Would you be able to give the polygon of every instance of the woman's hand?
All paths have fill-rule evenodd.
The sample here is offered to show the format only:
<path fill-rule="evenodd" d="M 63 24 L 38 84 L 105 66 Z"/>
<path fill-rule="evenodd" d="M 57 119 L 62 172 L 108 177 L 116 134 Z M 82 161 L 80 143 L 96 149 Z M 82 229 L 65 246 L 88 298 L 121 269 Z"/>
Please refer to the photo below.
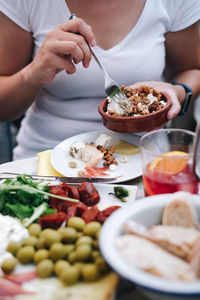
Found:
<path fill-rule="evenodd" d="M 75 64 L 81 62 L 86 69 L 88 67 L 91 59 L 91 54 L 87 42 L 93 47 L 96 43 L 91 27 L 85 23 L 82 19 L 76 18 L 65 23 L 58 25 L 55 29 L 48 33 L 40 49 L 31 64 L 26 68 L 27 76 L 34 84 L 38 85 L 42 85 L 51 82 L 54 78 L 56 74 L 63 70 L 64 70 L 69 74 L 75 73 L 76 69 Z"/>
<path fill-rule="evenodd" d="M 144 85 L 154 88 L 160 91 L 160 92 L 164 92 L 168 94 L 170 97 L 172 101 L 172 106 L 167 115 L 168 119 L 170 119 L 176 116 L 179 112 L 181 108 L 180 102 L 181 103 L 184 101 L 185 97 L 185 91 L 183 87 L 179 85 L 173 85 L 169 83 L 163 82 L 152 81 L 148 81 L 146 82 L 139 82 L 132 85 L 133 88 L 139 88 Z"/>

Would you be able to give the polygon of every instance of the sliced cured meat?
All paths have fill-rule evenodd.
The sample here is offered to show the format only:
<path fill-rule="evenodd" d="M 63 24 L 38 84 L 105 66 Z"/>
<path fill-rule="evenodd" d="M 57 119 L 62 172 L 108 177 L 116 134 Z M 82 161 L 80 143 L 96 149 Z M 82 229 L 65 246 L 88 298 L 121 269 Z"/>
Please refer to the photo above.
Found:
<path fill-rule="evenodd" d="M 39 222 L 39 223 L 43 229 L 47 228 L 58 229 L 66 219 L 67 218 L 67 214 L 63 212 L 58 212 L 54 213 L 40 217 Z"/>
<path fill-rule="evenodd" d="M 78 189 L 80 197 L 80 201 L 81 201 L 88 206 L 92 206 L 97 204 L 100 200 L 100 198 L 99 194 L 97 190 L 93 184 L 89 182 L 84 182 L 80 184 L 79 183 Z"/>
<path fill-rule="evenodd" d="M 4 297 L 13 297 L 17 295 L 24 294 L 34 294 L 33 292 L 29 292 L 24 290 L 21 286 L 11 281 L 4 278 L 0 277 L 0 298 L 1 300 L 5 300 L 6 298 Z"/>
<path fill-rule="evenodd" d="M 4 275 L 3 278 L 13 282 L 19 285 L 22 285 L 23 283 L 34 279 L 37 278 L 37 273 L 34 271 L 30 271 L 32 272 L 28 272 L 19 274 L 14 274 Z"/>

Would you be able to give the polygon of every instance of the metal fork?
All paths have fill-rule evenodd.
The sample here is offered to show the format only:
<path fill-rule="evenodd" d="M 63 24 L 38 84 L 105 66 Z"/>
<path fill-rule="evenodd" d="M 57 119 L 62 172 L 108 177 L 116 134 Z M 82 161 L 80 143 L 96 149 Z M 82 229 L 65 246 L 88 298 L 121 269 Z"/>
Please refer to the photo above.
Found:
<path fill-rule="evenodd" d="M 121 108 L 125 110 L 128 114 L 132 112 L 132 103 L 120 89 L 117 85 L 115 81 L 112 79 L 111 79 L 102 63 L 99 59 L 90 45 L 88 44 L 91 53 L 102 72 L 104 76 L 105 83 L 104 88 L 105 86 L 105 91 L 107 95 L 109 100 L 113 99 L 113 100 L 119 104 Z M 71 20 L 72 19 L 76 18 L 76 14 L 72 14 L 69 19 Z"/>

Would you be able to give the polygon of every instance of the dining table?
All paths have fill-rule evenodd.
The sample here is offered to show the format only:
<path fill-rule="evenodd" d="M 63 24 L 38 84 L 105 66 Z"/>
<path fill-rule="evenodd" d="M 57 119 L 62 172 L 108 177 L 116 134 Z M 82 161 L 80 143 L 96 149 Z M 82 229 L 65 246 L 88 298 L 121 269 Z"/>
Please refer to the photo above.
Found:
<path fill-rule="evenodd" d="M 0 173 L 8 172 L 15 173 L 24 174 L 28 174 L 33 175 L 37 173 L 38 165 L 38 157 L 37 156 L 18 160 L 12 161 L 1 164 L 0 165 Z M 144 300 L 149 299 L 141 293 L 139 289 L 134 286 L 133 284 L 122 278 L 120 278 L 119 284 L 114 297 L 114 300 L 132 300 L 130 299 L 139 300 Z M 137 186 L 137 190 L 135 199 L 136 201 L 144 197 L 144 191 L 142 179 L 142 175 L 138 177 L 121 183 L 119 184 L 128 185 L 126 186 L 131 185 Z"/>

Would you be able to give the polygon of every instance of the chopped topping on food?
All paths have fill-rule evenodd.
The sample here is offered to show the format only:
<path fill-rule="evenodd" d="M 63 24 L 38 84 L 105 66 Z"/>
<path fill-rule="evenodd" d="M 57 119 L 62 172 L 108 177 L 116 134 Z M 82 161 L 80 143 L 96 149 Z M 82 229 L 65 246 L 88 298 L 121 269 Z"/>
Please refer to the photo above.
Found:
<path fill-rule="evenodd" d="M 157 111 L 164 107 L 166 105 L 166 101 L 160 92 L 153 88 L 151 88 L 147 86 L 143 86 L 139 89 L 135 89 L 130 86 L 124 87 L 126 86 L 121 86 L 121 89 L 123 92 L 129 99 L 132 103 L 132 112 L 128 113 L 122 108 L 120 106 L 113 98 L 108 98 L 108 100 L 107 113 L 117 117 L 120 116 L 139 116 L 149 114 L 153 112 Z"/>
<path fill-rule="evenodd" d="M 128 161 L 127 157 L 126 156 L 122 156 L 124 157 L 121 157 L 121 163 L 127 163 Z"/>
<path fill-rule="evenodd" d="M 106 161 L 102 164 L 105 166 L 110 166 L 112 164 L 118 165 L 118 163 L 115 159 L 113 155 L 115 151 L 115 147 L 113 146 L 112 146 L 108 149 L 104 148 L 104 147 L 100 145 L 96 147 L 98 148 L 97 149 L 103 153 L 103 159 Z"/>
<path fill-rule="evenodd" d="M 68 166 L 71 168 L 76 168 L 77 167 L 77 163 L 74 161 L 69 161 Z"/>
<path fill-rule="evenodd" d="M 77 175 L 80 177 L 84 177 L 85 175 L 85 171 L 83 170 L 78 170 Z"/>

